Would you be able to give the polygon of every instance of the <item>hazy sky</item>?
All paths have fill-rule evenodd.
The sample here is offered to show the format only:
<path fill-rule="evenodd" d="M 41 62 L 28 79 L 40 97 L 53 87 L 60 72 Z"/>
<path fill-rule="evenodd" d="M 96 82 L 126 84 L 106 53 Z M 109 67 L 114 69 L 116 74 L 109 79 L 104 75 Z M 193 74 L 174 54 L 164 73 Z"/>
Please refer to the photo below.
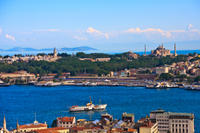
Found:
<path fill-rule="evenodd" d="M 176 42 L 178 49 L 200 49 L 200 0 L 0 0 L 0 49 L 5 49 L 7 48 L 18 47 L 47 48 L 58 47 L 56 48 L 66 47 L 89 46 L 103 50 L 108 50 L 112 51 L 117 50 L 129 50 L 127 49 L 138 51 L 142 50 L 145 43 L 149 50 L 154 48 L 163 42 L 167 48 L 172 49 L 173 47 L 173 43 Z"/>

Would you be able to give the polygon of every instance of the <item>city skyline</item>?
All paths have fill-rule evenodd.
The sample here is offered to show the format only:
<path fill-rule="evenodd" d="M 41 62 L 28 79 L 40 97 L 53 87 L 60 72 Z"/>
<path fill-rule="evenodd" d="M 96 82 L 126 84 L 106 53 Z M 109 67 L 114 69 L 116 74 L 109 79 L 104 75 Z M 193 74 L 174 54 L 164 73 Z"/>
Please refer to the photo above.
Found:
<path fill-rule="evenodd" d="M 200 4 L 197 0 L 187 1 L 166 1 L 162 2 L 154 0 L 152 1 L 117 1 L 92 1 L 88 0 L 83 2 L 79 0 L 75 1 L 39 1 L 35 0 L 23 1 L 12 0 L 14 1 L 1 1 L 0 4 L 0 39 L 1 49 L 16 47 L 47 48 L 51 47 L 52 48 L 87 46 L 106 51 L 124 51 L 128 50 L 139 51 L 143 51 L 145 43 L 147 46 L 147 50 L 151 50 L 155 48 L 160 44 L 164 43 L 164 46 L 169 49 L 173 49 L 173 44 L 176 43 L 178 50 L 189 49 L 200 49 L 199 42 L 200 44 L 200 23 L 199 10 L 198 8 Z"/>

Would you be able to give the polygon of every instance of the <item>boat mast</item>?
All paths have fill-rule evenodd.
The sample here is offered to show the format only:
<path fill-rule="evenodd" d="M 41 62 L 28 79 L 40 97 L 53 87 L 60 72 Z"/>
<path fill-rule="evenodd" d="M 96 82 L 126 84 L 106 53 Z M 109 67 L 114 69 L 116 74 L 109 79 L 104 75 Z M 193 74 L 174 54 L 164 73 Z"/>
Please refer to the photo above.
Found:
<path fill-rule="evenodd" d="M 101 104 L 101 99 L 99 99 L 99 104 Z"/>
<path fill-rule="evenodd" d="M 92 104 L 91 95 L 90 97 L 90 104 Z"/>

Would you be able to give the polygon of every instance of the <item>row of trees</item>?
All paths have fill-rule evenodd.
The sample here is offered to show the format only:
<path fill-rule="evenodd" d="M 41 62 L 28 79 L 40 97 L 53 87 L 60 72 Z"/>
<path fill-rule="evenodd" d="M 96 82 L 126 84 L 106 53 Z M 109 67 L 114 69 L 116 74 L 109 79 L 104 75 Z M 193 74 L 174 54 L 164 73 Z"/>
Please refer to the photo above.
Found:
<path fill-rule="evenodd" d="M 25 70 L 31 73 L 39 74 L 42 75 L 48 73 L 55 73 L 70 72 L 72 76 L 73 75 L 84 73 L 99 74 L 99 75 L 103 74 L 107 74 L 111 71 L 118 71 L 126 69 L 135 68 L 150 68 L 160 66 L 162 66 L 166 64 L 171 64 L 175 62 L 185 61 L 188 57 L 185 55 L 180 55 L 176 57 L 173 57 L 173 58 L 169 56 L 165 57 L 159 57 L 161 58 L 150 56 L 141 56 L 137 59 L 128 60 L 128 55 L 124 53 L 112 55 L 95 53 L 92 54 L 78 53 L 75 55 L 61 54 L 59 55 L 63 57 L 55 62 L 40 61 L 20 62 L 15 62 L 12 64 L 0 63 L 0 72 L 14 72 L 20 70 Z M 80 58 L 101 58 L 105 57 L 109 57 L 112 59 L 108 62 L 100 62 L 82 61 L 78 59 Z"/>

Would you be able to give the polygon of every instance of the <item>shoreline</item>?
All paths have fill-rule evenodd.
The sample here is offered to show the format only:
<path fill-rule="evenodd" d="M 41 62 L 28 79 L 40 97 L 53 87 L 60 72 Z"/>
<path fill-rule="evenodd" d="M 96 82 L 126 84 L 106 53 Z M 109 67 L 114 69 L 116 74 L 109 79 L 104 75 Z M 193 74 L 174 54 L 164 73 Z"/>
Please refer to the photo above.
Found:
<path fill-rule="evenodd" d="M 192 91 L 200 91 L 197 89 L 190 89 L 182 87 L 158 87 L 160 88 L 153 87 L 139 86 L 135 86 L 119 85 L 64 85 L 48 86 L 42 85 L 40 86 L 32 84 L 11 84 L 13 85 L 3 86 L 0 85 L 0 88 L 5 88 L 11 86 L 29 86 L 42 87 L 46 88 L 51 87 L 58 87 L 65 86 L 80 87 L 100 87 L 104 86 L 105 87 L 142 87 L 146 89 L 153 89 L 162 90 L 166 90 L 175 88 L 178 89 L 182 89 Z"/>

